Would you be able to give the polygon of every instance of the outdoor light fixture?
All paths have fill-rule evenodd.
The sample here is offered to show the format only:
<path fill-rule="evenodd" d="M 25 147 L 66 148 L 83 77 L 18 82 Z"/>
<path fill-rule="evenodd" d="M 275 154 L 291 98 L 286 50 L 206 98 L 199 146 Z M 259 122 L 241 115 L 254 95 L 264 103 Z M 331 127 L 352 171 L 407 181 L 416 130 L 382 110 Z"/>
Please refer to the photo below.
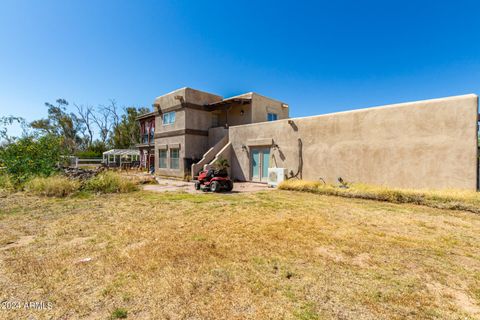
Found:
<path fill-rule="evenodd" d="M 242 151 L 246 151 L 245 152 L 248 150 L 246 146 L 244 145 L 242 145 Z"/>
<path fill-rule="evenodd" d="M 272 146 L 271 146 L 273 150 L 278 150 L 279 148 L 278 144 L 274 143 L 272 143 Z"/>

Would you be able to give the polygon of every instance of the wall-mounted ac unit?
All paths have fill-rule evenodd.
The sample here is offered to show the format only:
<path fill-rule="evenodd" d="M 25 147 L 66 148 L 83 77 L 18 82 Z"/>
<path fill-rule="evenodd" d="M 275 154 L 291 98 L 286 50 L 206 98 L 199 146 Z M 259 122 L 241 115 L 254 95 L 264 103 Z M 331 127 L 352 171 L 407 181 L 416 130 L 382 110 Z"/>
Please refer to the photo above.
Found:
<path fill-rule="evenodd" d="M 287 175 L 287 169 L 285 168 L 268 168 L 268 177 L 267 182 L 269 187 L 270 186 L 275 187 L 283 181 L 284 181 Z"/>

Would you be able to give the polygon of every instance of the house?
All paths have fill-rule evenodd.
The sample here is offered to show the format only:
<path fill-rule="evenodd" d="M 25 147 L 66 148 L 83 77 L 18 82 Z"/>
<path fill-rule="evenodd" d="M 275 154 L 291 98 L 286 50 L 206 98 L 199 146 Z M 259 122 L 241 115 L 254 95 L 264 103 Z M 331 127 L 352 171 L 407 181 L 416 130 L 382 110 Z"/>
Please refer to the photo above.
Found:
<path fill-rule="evenodd" d="M 192 172 L 192 165 L 201 162 L 200 166 L 213 159 L 203 157 L 212 148 L 216 150 L 224 146 L 230 127 L 261 122 L 285 119 L 289 116 L 288 105 L 282 102 L 262 96 L 252 92 L 232 97 L 226 98 L 213 94 L 189 88 L 182 88 L 156 98 L 153 105 L 154 112 L 138 117 L 142 135 L 142 141 L 138 146 L 141 151 L 142 158 L 148 163 L 155 163 L 155 173 L 160 176 L 183 178 L 198 174 L 198 172 Z M 154 131 L 154 144 L 151 139 L 152 127 Z M 155 120 L 152 126 L 152 119 Z M 145 167 L 149 167 L 147 163 Z"/>
<path fill-rule="evenodd" d="M 226 158 L 230 164 L 230 176 L 237 181 L 267 182 L 269 167 L 285 168 L 289 178 L 299 178 L 336 183 L 339 177 L 348 182 L 359 182 L 392 187 L 441 189 L 448 188 L 477 190 L 478 186 L 478 97 L 473 94 L 390 105 L 302 118 L 289 118 L 289 107 L 286 103 L 252 93 L 225 98 L 217 95 L 188 88 L 182 88 L 155 99 L 153 113 L 138 120 L 155 118 L 153 151 L 150 143 L 147 155 L 153 153 L 149 161 L 155 163 L 155 174 L 162 176 L 182 178 L 195 176 L 205 164 L 212 164 L 219 158 Z"/>

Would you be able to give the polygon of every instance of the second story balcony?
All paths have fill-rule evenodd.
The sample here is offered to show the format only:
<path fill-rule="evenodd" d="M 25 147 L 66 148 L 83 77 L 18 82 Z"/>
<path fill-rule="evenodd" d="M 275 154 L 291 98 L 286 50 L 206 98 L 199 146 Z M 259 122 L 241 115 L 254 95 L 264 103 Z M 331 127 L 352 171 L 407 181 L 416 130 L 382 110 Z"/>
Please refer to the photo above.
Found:
<path fill-rule="evenodd" d="M 141 135 L 140 142 L 140 144 L 149 144 L 153 145 L 154 143 L 154 137 L 153 133 L 149 134 L 145 134 Z"/>

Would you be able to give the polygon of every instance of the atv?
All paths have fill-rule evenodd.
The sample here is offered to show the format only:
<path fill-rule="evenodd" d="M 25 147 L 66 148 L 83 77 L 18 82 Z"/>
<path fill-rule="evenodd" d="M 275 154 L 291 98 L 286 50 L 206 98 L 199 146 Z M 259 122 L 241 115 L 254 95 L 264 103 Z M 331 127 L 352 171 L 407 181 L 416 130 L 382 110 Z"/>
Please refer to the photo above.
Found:
<path fill-rule="evenodd" d="M 209 169 L 200 172 L 195 183 L 195 189 L 198 190 L 217 192 L 225 191 L 230 192 L 233 188 L 233 183 L 229 177 L 226 170 L 219 170 Z"/>

